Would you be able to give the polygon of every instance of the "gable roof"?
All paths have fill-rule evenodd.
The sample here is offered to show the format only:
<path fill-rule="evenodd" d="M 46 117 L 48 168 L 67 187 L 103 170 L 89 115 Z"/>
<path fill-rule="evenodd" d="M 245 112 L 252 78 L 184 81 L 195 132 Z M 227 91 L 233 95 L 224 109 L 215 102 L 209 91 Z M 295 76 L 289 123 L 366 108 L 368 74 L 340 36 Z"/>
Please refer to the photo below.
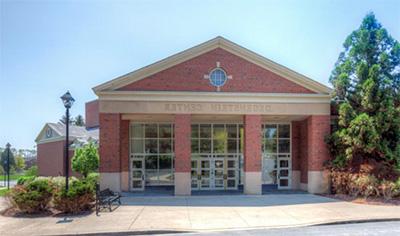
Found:
<path fill-rule="evenodd" d="M 220 36 L 193 47 L 154 63 L 139 69 L 97 86 L 93 88 L 94 92 L 98 95 L 102 92 L 116 90 L 124 86 L 142 79 L 181 63 L 217 48 L 221 48 L 233 54 L 243 58 L 261 67 L 279 75 L 293 82 L 320 94 L 330 94 L 332 89 L 324 85 L 275 62 L 230 41 Z"/>
<path fill-rule="evenodd" d="M 97 140 L 99 136 L 99 132 L 98 129 L 90 129 L 88 130 L 84 127 L 72 125 L 70 125 L 69 128 L 69 137 L 72 139 L 84 139 L 86 140 L 93 139 Z M 53 140 L 55 141 L 66 138 L 65 137 L 65 125 L 61 123 L 46 123 L 35 140 L 35 142 L 40 142 L 43 135 L 47 128 L 51 128 L 57 135 L 57 140 Z"/>

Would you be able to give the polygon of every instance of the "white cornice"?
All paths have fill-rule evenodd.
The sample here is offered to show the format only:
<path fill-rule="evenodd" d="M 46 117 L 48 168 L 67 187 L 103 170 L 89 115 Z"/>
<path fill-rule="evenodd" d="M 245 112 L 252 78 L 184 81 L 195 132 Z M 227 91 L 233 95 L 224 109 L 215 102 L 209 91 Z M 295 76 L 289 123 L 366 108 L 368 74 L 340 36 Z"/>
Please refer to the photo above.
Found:
<path fill-rule="evenodd" d="M 150 102 L 152 101 L 175 102 L 218 102 L 259 103 L 330 103 L 331 98 L 329 94 L 300 94 L 278 93 L 238 93 L 216 92 L 188 92 L 154 91 L 104 91 L 102 92 L 98 92 L 99 100 L 102 101 L 146 101 Z"/>
<path fill-rule="evenodd" d="M 270 60 L 245 48 L 230 41 L 222 37 L 216 37 L 216 38 L 171 56 L 152 64 L 112 80 L 97 86 L 93 88 L 94 91 L 98 96 L 101 91 L 110 91 L 115 90 L 131 83 L 142 79 L 193 58 L 217 48 L 221 48 L 230 52 L 251 62 L 275 73 L 291 81 L 320 94 L 328 94 L 332 93 L 330 88 L 322 84 Z"/>

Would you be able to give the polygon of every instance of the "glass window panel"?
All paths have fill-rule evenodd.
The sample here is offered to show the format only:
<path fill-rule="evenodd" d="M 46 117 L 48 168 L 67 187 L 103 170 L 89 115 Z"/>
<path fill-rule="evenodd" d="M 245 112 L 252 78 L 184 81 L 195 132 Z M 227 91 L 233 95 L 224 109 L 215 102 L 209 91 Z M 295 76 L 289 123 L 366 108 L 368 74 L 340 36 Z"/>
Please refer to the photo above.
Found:
<path fill-rule="evenodd" d="M 227 180 L 227 187 L 233 188 L 231 187 L 237 187 L 235 186 L 236 184 L 236 180 L 232 179 L 228 179 L 230 180 Z"/>
<path fill-rule="evenodd" d="M 223 187 L 224 185 L 224 180 L 222 179 L 218 179 L 216 180 L 215 181 L 215 187 Z"/>
<path fill-rule="evenodd" d="M 289 170 L 287 169 L 283 169 L 285 170 L 280 170 L 279 173 L 280 173 L 280 177 L 288 177 L 289 175 Z"/>
<path fill-rule="evenodd" d="M 265 157 L 263 160 L 263 170 L 262 175 L 263 183 L 266 184 L 275 184 L 277 183 L 276 174 L 276 155 L 272 155 Z"/>
<path fill-rule="evenodd" d="M 214 172 L 215 178 L 223 178 L 223 174 L 224 176 L 223 171 L 224 170 L 215 170 Z"/>
<path fill-rule="evenodd" d="M 171 138 L 172 136 L 172 129 L 170 124 L 160 124 L 159 126 L 159 130 L 160 134 L 159 137 L 162 138 Z"/>
<path fill-rule="evenodd" d="M 195 161 L 191 161 L 191 168 L 197 168 L 197 163 L 199 162 Z"/>
<path fill-rule="evenodd" d="M 227 173 L 227 177 L 230 178 L 234 178 L 236 175 L 236 171 L 234 170 L 228 170 Z"/>
<path fill-rule="evenodd" d="M 145 142 L 141 139 L 133 139 L 135 140 L 131 140 L 132 153 L 144 153 L 143 142 Z"/>
<path fill-rule="evenodd" d="M 208 188 L 210 185 L 210 180 L 208 179 L 204 179 L 206 180 L 201 180 L 201 187 L 206 188 Z"/>
<path fill-rule="evenodd" d="M 145 166 L 146 170 L 153 169 L 157 170 L 157 158 L 158 160 L 157 156 L 147 156 L 145 160 Z"/>
<path fill-rule="evenodd" d="M 290 140 L 279 140 L 279 152 L 282 153 L 290 153 Z"/>
<path fill-rule="evenodd" d="M 239 152 L 242 153 L 243 153 L 244 147 L 244 132 L 243 125 L 239 125 L 239 130 L 240 140 L 240 144 L 239 148 L 240 148 Z"/>
<path fill-rule="evenodd" d="M 278 126 L 274 125 L 267 124 L 266 126 L 265 124 L 264 131 L 264 138 L 276 138 L 277 136 L 277 127 Z"/>
<path fill-rule="evenodd" d="M 214 138 L 217 138 L 214 136 L 222 135 L 226 134 L 225 133 L 225 128 L 223 124 L 214 124 L 213 127 L 213 132 Z"/>
<path fill-rule="evenodd" d="M 198 187 L 197 183 L 199 182 L 196 180 L 192 180 L 191 184 L 192 182 L 191 187 L 195 189 Z"/>
<path fill-rule="evenodd" d="M 277 151 L 277 140 L 275 139 L 266 139 L 263 141 L 265 144 L 264 152 L 267 153 L 276 153 Z"/>
<path fill-rule="evenodd" d="M 227 163 L 228 167 L 229 168 L 235 168 L 236 165 L 236 161 L 232 160 L 228 160 L 228 165 Z"/>
<path fill-rule="evenodd" d="M 201 168 L 210 168 L 210 161 L 201 161 Z"/>
<path fill-rule="evenodd" d="M 164 155 L 160 155 L 159 158 L 159 169 L 172 169 L 172 157 L 170 156 Z"/>
<path fill-rule="evenodd" d="M 132 178 L 141 178 L 142 176 L 142 171 L 140 170 L 134 170 L 136 171 L 132 171 Z"/>
<path fill-rule="evenodd" d="M 195 179 L 197 179 L 197 170 L 192 170 L 191 173 L 191 177 Z"/>
<path fill-rule="evenodd" d="M 132 127 L 132 133 L 134 138 L 143 138 L 144 136 L 144 132 L 143 134 L 144 129 L 143 128 L 143 124 L 134 124 L 130 127 Z"/>
<path fill-rule="evenodd" d="M 197 139 L 192 139 L 191 142 L 191 153 L 199 153 L 199 140 Z"/>
<path fill-rule="evenodd" d="M 279 138 L 290 138 L 290 125 L 286 124 L 282 125 L 279 125 Z"/>
<path fill-rule="evenodd" d="M 200 137 L 203 138 L 211 138 L 211 125 L 209 124 L 200 124 Z"/>
<path fill-rule="evenodd" d="M 233 139 L 229 140 L 228 139 L 227 146 L 227 152 L 230 153 L 236 153 L 237 151 L 237 143 L 238 143 L 236 139 L 231 140 Z"/>
<path fill-rule="evenodd" d="M 137 169 L 141 169 L 142 167 L 142 161 L 140 160 L 136 160 L 132 161 L 132 168 Z"/>
<path fill-rule="evenodd" d="M 172 170 L 168 169 L 170 170 L 163 169 L 165 170 L 159 170 L 158 178 L 159 182 L 159 184 L 163 185 L 172 184 L 173 184 L 173 175 Z"/>
<path fill-rule="evenodd" d="M 229 139 L 230 138 L 237 138 L 237 125 L 233 124 L 227 124 L 226 127 L 226 131 Z"/>
<path fill-rule="evenodd" d="M 140 180 L 134 180 L 136 181 L 132 181 L 132 187 L 135 188 L 141 188 L 142 186 L 142 181 Z"/>
<path fill-rule="evenodd" d="M 200 141 L 200 152 L 203 153 L 211 153 L 211 140 L 207 139 L 203 139 L 201 140 Z"/>
<path fill-rule="evenodd" d="M 193 125 L 191 125 L 191 137 L 194 138 L 199 138 L 199 125 L 195 124 Z"/>
<path fill-rule="evenodd" d="M 204 178 L 209 178 L 210 176 L 210 171 L 208 170 L 202 170 L 201 173 L 201 177 Z"/>
<path fill-rule="evenodd" d="M 172 139 L 160 139 L 159 142 L 159 153 L 172 153 Z"/>
<path fill-rule="evenodd" d="M 285 187 L 287 187 L 289 183 L 288 179 L 280 179 L 279 184 L 280 182 L 280 186 Z"/>
<path fill-rule="evenodd" d="M 145 149 L 146 153 L 155 153 L 159 152 L 157 150 L 157 139 L 146 139 L 145 142 Z"/>
<path fill-rule="evenodd" d="M 280 168 L 288 168 L 289 166 L 289 161 L 287 160 L 280 160 L 279 162 Z"/>
<path fill-rule="evenodd" d="M 146 176 L 145 174 L 146 184 L 151 185 L 158 184 L 158 177 L 157 170 L 146 170 Z"/>
<path fill-rule="evenodd" d="M 158 137 L 157 124 L 146 124 L 145 127 L 145 137 L 148 138 L 156 138 Z"/>
<path fill-rule="evenodd" d="M 214 139 L 213 146 L 213 152 L 216 153 L 225 153 L 226 147 L 226 141 L 224 140 L 218 139 Z"/>
<path fill-rule="evenodd" d="M 215 160 L 214 165 L 215 163 L 215 168 L 223 168 L 223 160 Z"/>

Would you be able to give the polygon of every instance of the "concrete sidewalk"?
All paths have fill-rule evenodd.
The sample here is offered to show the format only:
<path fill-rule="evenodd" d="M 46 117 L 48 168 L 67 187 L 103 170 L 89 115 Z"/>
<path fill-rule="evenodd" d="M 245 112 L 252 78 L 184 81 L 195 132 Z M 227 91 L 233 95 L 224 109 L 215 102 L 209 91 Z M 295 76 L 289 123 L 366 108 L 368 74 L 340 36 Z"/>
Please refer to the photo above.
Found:
<path fill-rule="evenodd" d="M 123 205 L 112 212 L 102 212 L 99 217 L 93 214 L 65 218 L 61 217 L 22 218 L 0 217 L 0 235 L 46 235 L 92 233 L 149 231 L 174 232 L 178 231 L 191 232 L 221 230 L 265 228 L 293 227 L 341 221 L 393 219 L 400 219 L 400 206 L 387 206 L 365 205 L 344 202 L 309 194 L 270 194 L 272 195 L 252 196 L 241 195 L 231 196 L 202 196 L 180 197 L 131 197 L 123 199 Z"/>

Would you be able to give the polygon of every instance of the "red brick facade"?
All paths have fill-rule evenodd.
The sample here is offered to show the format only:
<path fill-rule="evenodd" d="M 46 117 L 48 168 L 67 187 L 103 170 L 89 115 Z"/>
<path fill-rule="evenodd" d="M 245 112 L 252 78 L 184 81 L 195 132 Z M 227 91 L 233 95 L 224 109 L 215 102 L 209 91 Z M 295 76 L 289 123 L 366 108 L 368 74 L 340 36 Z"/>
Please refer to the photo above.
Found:
<path fill-rule="evenodd" d="M 95 128 L 99 126 L 99 102 L 98 100 L 94 100 L 94 101 L 87 102 L 85 105 L 85 126 L 88 128 Z"/>
<path fill-rule="evenodd" d="M 100 172 L 121 172 L 121 164 L 120 160 L 121 154 L 120 140 L 121 134 L 121 114 L 100 113 L 99 119 L 100 127 L 100 139 L 99 146 L 100 164 L 99 168 Z"/>
<path fill-rule="evenodd" d="M 129 125 L 130 121 L 128 120 L 121 120 L 120 129 L 120 146 L 121 152 L 120 150 L 121 155 L 120 157 L 121 165 L 121 171 L 125 171 L 125 172 L 129 171 Z"/>
<path fill-rule="evenodd" d="M 226 71 L 227 75 L 231 75 L 232 79 L 227 81 L 225 85 L 221 88 L 221 92 L 251 92 L 274 93 L 314 93 L 314 92 L 265 69 L 231 53 L 219 48 L 218 48 L 155 74 L 139 81 L 134 82 L 119 89 L 125 91 L 188 91 L 209 92 L 216 91 L 215 87 L 211 86 L 208 79 L 204 79 L 204 75 L 208 73 L 216 67 L 216 63 L 220 61 L 220 66 Z"/>
<path fill-rule="evenodd" d="M 188 114 L 181 114 L 175 116 L 175 122 L 174 120 L 175 128 L 175 172 L 191 172 L 191 116 Z"/>
<path fill-rule="evenodd" d="M 64 175 L 65 171 L 64 164 L 64 158 L 59 158 L 64 156 L 64 147 L 65 141 L 57 141 L 55 142 L 43 143 L 37 145 L 37 154 L 38 158 L 37 161 L 38 167 L 38 171 L 40 176 L 59 176 Z"/>
<path fill-rule="evenodd" d="M 323 170 L 323 166 L 330 156 L 329 151 L 324 139 L 326 135 L 330 134 L 330 116 L 326 115 L 321 115 L 317 116 L 311 116 L 307 119 L 308 133 L 307 142 L 308 142 L 307 146 L 308 154 L 308 171 L 319 171 Z"/>
<path fill-rule="evenodd" d="M 257 172 L 261 171 L 261 115 L 245 115 L 244 118 L 244 172 Z"/>

